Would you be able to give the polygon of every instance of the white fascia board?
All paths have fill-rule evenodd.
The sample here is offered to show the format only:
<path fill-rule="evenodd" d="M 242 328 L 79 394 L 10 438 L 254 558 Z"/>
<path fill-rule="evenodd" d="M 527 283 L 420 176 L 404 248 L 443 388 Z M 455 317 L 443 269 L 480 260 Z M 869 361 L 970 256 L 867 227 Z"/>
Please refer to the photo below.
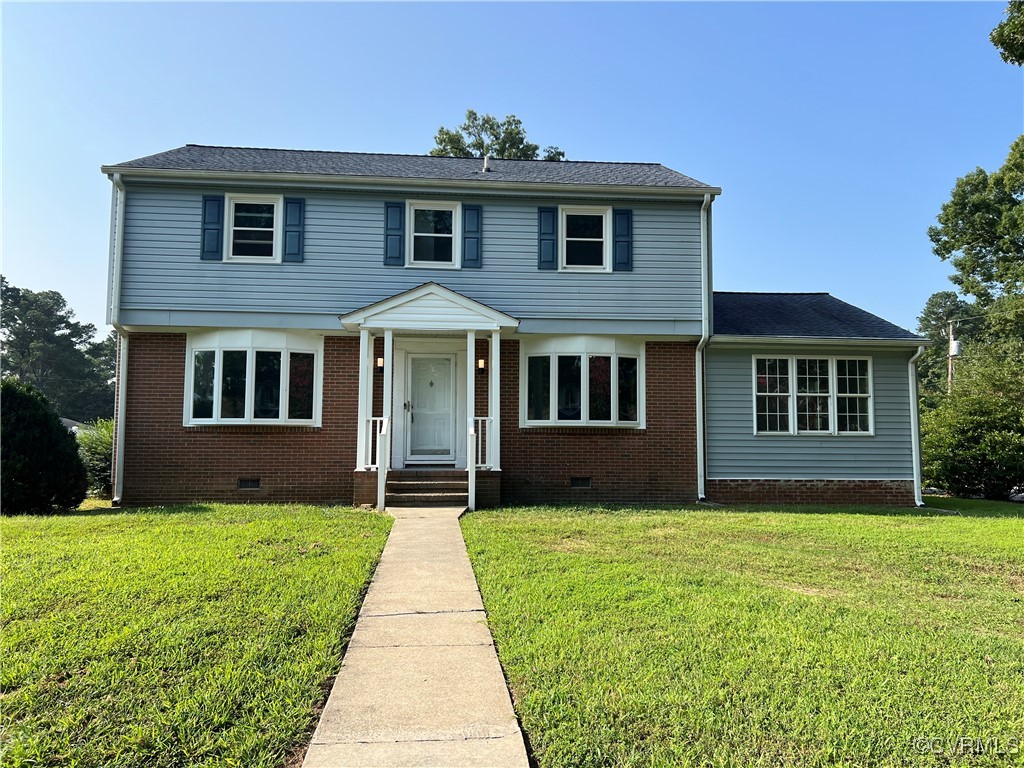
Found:
<path fill-rule="evenodd" d="M 923 345 L 927 346 L 933 343 L 926 339 L 890 339 L 833 337 L 755 336 L 713 335 L 708 346 L 768 346 L 772 347 L 787 346 L 822 346 L 891 347 L 914 348 Z"/>
<path fill-rule="evenodd" d="M 324 174 L 268 173 L 133 168 L 114 166 L 102 166 L 100 171 L 106 174 L 120 173 L 123 178 L 144 181 L 252 185 L 293 186 L 302 188 L 325 187 L 335 189 L 389 192 L 393 193 L 451 189 L 461 194 L 470 193 L 481 196 L 532 197 L 553 195 L 576 199 L 583 197 L 613 198 L 619 200 L 632 198 L 661 200 L 672 199 L 703 200 L 706 195 L 719 196 L 723 191 L 716 187 L 651 187 L 627 185 L 569 184 L 479 181 L 475 180 L 422 179 L 402 177 L 379 177 Z"/>

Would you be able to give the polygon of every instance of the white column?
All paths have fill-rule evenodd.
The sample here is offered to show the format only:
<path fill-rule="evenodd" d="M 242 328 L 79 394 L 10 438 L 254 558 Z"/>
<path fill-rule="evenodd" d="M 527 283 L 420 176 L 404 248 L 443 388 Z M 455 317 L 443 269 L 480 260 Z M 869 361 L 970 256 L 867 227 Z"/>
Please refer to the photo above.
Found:
<path fill-rule="evenodd" d="M 370 405 L 367 400 L 368 387 L 367 382 L 373 367 L 368 369 L 368 354 L 372 354 L 372 349 L 368 352 L 370 345 L 369 331 L 361 328 L 360 335 L 358 382 L 357 428 L 357 444 L 356 471 L 365 471 L 367 444 L 367 423 Z"/>
<path fill-rule="evenodd" d="M 500 330 L 494 330 L 491 335 L 490 356 L 489 403 L 488 413 L 491 418 L 489 435 L 489 449 L 488 458 L 492 471 L 500 471 L 500 350 Z"/>
<path fill-rule="evenodd" d="M 470 510 L 475 509 L 476 481 L 476 465 L 478 458 L 476 454 L 475 417 L 475 377 L 476 363 L 475 350 L 476 334 L 474 330 L 468 330 L 467 335 L 467 385 L 466 400 L 467 422 L 468 426 L 467 433 L 468 506 Z"/>
<path fill-rule="evenodd" d="M 393 414 L 392 395 L 393 373 L 393 333 L 392 329 L 386 329 L 384 335 L 384 368 L 382 416 L 386 419 L 390 419 Z M 389 427 L 387 437 L 389 441 L 392 431 Z M 384 468 L 378 468 L 378 472 L 389 467 Z M 387 452 L 388 458 L 391 452 Z M 390 457 L 388 463 L 390 464 Z"/>

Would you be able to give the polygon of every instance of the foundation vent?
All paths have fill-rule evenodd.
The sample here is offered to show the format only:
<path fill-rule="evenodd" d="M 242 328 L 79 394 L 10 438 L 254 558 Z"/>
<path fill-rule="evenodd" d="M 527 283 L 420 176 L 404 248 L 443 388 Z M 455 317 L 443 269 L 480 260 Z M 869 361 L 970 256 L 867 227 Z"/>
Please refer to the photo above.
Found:
<path fill-rule="evenodd" d="M 574 489 L 588 489 L 592 488 L 592 477 L 570 477 L 570 487 Z"/>
<path fill-rule="evenodd" d="M 239 478 L 237 486 L 239 490 L 259 490 L 261 487 L 261 478 Z"/>

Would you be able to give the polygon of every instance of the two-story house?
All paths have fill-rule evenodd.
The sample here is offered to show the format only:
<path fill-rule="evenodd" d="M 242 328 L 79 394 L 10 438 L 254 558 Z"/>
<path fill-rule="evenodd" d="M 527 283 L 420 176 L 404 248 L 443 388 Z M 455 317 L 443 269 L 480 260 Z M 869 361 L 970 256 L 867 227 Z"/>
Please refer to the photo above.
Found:
<path fill-rule="evenodd" d="M 657 164 L 520 161 L 218 147 L 190 145 L 101 169 L 113 180 L 108 320 L 120 331 L 114 497 L 127 505 L 221 499 L 362 503 L 454 501 L 474 507 L 509 502 L 855 501 L 904 504 L 920 501 L 914 364 L 922 339 L 826 294 L 712 294 L 712 202 L 722 191 Z"/>

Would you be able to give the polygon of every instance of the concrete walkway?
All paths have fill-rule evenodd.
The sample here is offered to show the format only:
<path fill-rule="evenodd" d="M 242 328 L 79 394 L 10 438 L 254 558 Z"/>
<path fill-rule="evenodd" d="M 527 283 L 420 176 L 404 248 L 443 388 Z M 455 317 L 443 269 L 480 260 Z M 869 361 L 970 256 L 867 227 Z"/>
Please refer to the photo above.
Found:
<path fill-rule="evenodd" d="M 461 508 L 390 509 L 396 520 L 367 594 L 341 668 L 304 760 L 303 768 L 423 766 L 512 766 L 528 768 L 526 751 L 485 618 L 483 606 L 458 523 Z"/>

